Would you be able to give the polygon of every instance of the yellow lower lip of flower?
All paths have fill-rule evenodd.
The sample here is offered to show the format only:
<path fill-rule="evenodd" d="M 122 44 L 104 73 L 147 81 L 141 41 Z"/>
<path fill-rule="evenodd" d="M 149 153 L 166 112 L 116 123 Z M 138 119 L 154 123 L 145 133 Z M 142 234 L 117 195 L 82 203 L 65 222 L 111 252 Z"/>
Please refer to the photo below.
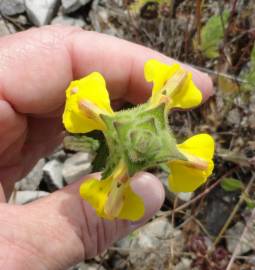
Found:
<path fill-rule="evenodd" d="M 178 163 L 184 165 L 188 167 L 194 168 L 202 170 L 207 170 L 209 165 L 209 162 L 205 160 L 189 154 L 185 153 L 184 155 L 187 157 L 188 161 L 177 160 L 173 162 Z"/>
<path fill-rule="evenodd" d="M 181 66 L 177 64 L 169 65 L 162 63 L 154 59 L 150 59 L 145 64 L 144 71 L 145 77 L 148 82 L 153 82 L 152 96 L 149 102 L 151 106 L 157 106 L 161 100 L 161 96 L 165 95 L 169 97 L 170 101 L 167 105 L 167 109 L 176 108 L 180 108 L 187 109 L 199 105 L 202 101 L 202 96 L 201 92 L 195 85 L 192 80 L 192 76 L 191 72 L 185 71 Z"/>
<path fill-rule="evenodd" d="M 94 130 L 104 130 L 105 126 L 100 116 L 102 114 L 109 115 L 107 116 L 115 115 L 110 105 L 110 101 L 108 93 L 106 88 L 106 84 L 102 75 L 98 72 L 94 72 L 83 78 L 72 82 L 71 83 L 66 91 L 66 101 L 65 110 L 63 116 L 63 122 L 65 127 L 69 132 L 74 133 L 85 133 Z"/>
<path fill-rule="evenodd" d="M 96 179 L 91 179 L 84 181 L 80 187 L 80 194 L 82 198 L 86 201 L 95 209 L 98 216 L 111 220 L 116 218 L 134 221 L 139 220 L 144 214 L 144 204 L 142 199 L 135 193 L 133 191 L 130 185 L 130 181 L 126 175 L 126 170 L 121 161 L 118 167 L 116 168 L 111 176 L 105 179 L 100 180 Z"/>
<path fill-rule="evenodd" d="M 206 182 L 208 177 L 211 175 L 213 168 L 213 164 L 211 161 L 208 165 L 208 167 L 206 170 L 202 170 L 194 167 L 186 166 L 183 164 L 173 162 L 169 165 L 171 172 L 169 176 L 168 181 L 170 190 L 174 192 L 192 192 L 196 190 L 196 189 Z"/>
<path fill-rule="evenodd" d="M 191 192 L 193 191 L 206 182 L 207 178 L 211 175 L 214 165 L 212 159 L 214 151 L 214 142 L 212 137 L 206 134 L 198 134 L 188 139 L 181 144 L 177 145 L 179 150 L 187 159 L 187 161 L 173 161 L 168 164 L 170 168 L 171 172 L 169 179 L 169 186 L 172 191 L 177 192 Z"/>
<path fill-rule="evenodd" d="M 102 110 L 101 110 L 95 105 L 89 101 L 87 100 L 81 100 L 79 103 L 79 107 L 84 114 L 85 117 L 90 120 L 97 124 L 99 130 L 105 131 L 106 130 L 106 126 L 103 120 L 101 119 L 100 114 L 105 114 L 107 115 L 108 113 Z"/>
<path fill-rule="evenodd" d="M 97 215 L 101 217 L 109 220 L 113 220 L 115 218 L 133 221 L 136 221 L 142 218 L 144 214 L 144 204 L 142 199 L 135 193 L 133 191 L 129 183 L 123 184 L 122 183 L 121 187 L 112 186 L 114 183 L 112 177 L 104 180 L 93 179 L 89 179 L 85 181 L 80 187 L 80 193 L 81 197 L 93 207 L 96 211 Z"/>

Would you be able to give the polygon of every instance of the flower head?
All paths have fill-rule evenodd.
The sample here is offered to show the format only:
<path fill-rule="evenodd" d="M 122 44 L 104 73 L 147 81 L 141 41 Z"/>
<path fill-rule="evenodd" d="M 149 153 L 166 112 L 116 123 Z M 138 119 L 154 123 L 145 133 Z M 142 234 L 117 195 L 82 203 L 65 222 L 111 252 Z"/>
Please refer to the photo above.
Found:
<path fill-rule="evenodd" d="M 164 96 L 169 98 L 168 108 L 180 108 L 187 109 L 196 106 L 200 104 L 202 100 L 202 96 L 201 92 L 195 85 L 192 80 L 192 76 L 191 72 L 186 71 L 178 64 L 169 65 L 165 64 L 153 59 L 146 62 L 144 71 L 146 80 L 149 82 L 153 82 L 152 96 L 150 101 L 153 105 L 157 105 Z"/>
<path fill-rule="evenodd" d="M 213 166 L 212 160 L 214 149 L 214 141 L 208 134 L 200 134 L 192 137 L 181 144 L 177 144 L 168 124 L 168 111 L 173 108 L 181 108 L 186 109 L 199 105 L 203 99 L 201 93 L 192 81 L 192 75 L 177 64 L 170 66 L 155 60 L 149 60 L 145 65 L 144 71 L 146 80 L 153 83 L 152 96 L 146 103 L 131 109 L 113 113 L 104 79 L 99 73 L 95 72 L 80 80 L 72 82 L 68 88 L 66 94 L 67 99 L 63 118 L 63 122 L 67 130 L 72 133 L 84 133 L 94 130 L 102 131 L 106 139 L 109 152 L 108 158 L 102 179 L 88 179 L 80 186 L 80 196 L 94 208 L 99 216 L 108 219 L 121 218 L 119 219 L 138 220 L 143 216 L 144 212 L 143 200 L 133 191 L 130 184 L 133 175 L 137 172 L 164 163 L 168 165 L 170 170 L 169 181 L 169 186 L 172 191 L 179 192 L 188 192 L 194 190 L 204 183 L 212 172 Z"/>
<path fill-rule="evenodd" d="M 183 161 L 173 160 L 168 163 L 171 173 L 169 176 L 169 186 L 172 191 L 177 192 L 192 192 L 204 183 L 211 174 L 213 169 L 213 161 L 212 161 L 214 150 L 214 141 L 210 135 L 204 134 L 200 134 L 192 137 L 188 139 L 181 144 L 177 145 L 179 150 L 187 159 L 187 161 Z"/>
<path fill-rule="evenodd" d="M 110 104 L 110 99 L 106 87 L 105 81 L 101 74 L 97 72 L 94 72 L 80 80 L 73 81 L 71 83 L 66 91 L 66 103 L 65 110 L 63 116 L 63 122 L 68 132 L 75 133 L 84 133 L 88 132 L 92 130 L 103 130 L 105 127 L 103 122 L 101 119 L 100 114 L 111 115 L 113 114 Z"/>

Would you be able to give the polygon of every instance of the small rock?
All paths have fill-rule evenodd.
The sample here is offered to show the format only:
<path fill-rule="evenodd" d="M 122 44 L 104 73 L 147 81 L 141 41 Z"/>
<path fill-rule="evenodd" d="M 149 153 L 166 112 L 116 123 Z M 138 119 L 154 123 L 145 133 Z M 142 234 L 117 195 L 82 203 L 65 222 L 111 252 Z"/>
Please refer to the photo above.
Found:
<path fill-rule="evenodd" d="M 29 18 L 36 26 L 40 26 L 48 24 L 51 20 L 57 8 L 58 8 L 59 0 L 39 0 L 41 1 L 35 0 L 25 0 L 26 10 Z"/>
<path fill-rule="evenodd" d="M 68 13 L 66 14 L 73 12 L 77 10 L 83 6 L 90 2 L 90 0 L 62 0 L 62 4 L 64 11 L 64 13 Z"/>
<path fill-rule="evenodd" d="M 63 149 L 62 148 L 62 147 L 58 149 L 49 156 L 48 157 L 49 160 L 53 160 L 53 159 L 57 160 L 61 162 L 64 162 L 66 160 L 67 156 L 67 155 Z"/>
<path fill-rule="evenodd" d="M 69 184 L 90 173 L 92 169 L 92 167 L 91 163 L 93 159 L 93 156 L 89 153 L 80 152 L 75 154 L 66 160 L 63 167 L 62 174 L 66 182 Z"/>
<path fill-rule="evenodd" d="M 102 266 L 94 263 L 90 264 L 84 263 L 80 263 L 78 266 L 80 267 L 77 269 L 82 270 L 104 270 L 106 269 Z"/>
<path fill-rule="evenodd" d="M 231 124 L 235 125 L 239 125 L 241 120 L 241 116 L 238 108 L 235 108 L 230 111 L 229 112 L 227 118 L 228 122 Z"/>
<path fill-rule="evenodd" d="M 19 14 L 25 12 L 25 7 L 24 0 L 1 0 L 0 3 L 0 10 L 3 15 L 11 16 Z"/>
<path fill-rule="evenodd" d="M 242 222 L 237 222 L 235 225 L 226 232 L 226 237 L 228 250 L 232 253 L 233 253 L 236 247 L 239 242 L 245 226 Z M 252 227 L 248 228 L 243 236 L 240 247 L 239 251 L 236 255 L 241 255 L 246 253 L 252 250 L 255 250 L 255 231 L 254 226 L 250 226 Z"/>
<path fill-rule="evenodd" d="M 248 256 L 247 261 L 247 262 L 253 266 L 255 266 L 255 255 L 250 255 L 252 256 Z M 252 270 L 254 270 L 253 268 Z"/>
<path fill-rule="evenodd" d="M 140 229 L 135 232 L 130 236 L 118 241 L 117 245 L 124 250 L 129 250 L 129 259 L 135 270 L 144 270 L 151 269 L 164 270 L 169 260 L 170 253 L 172 244 L 175 248 L 175 252 L 179 253 L 182 249 L 184 244 L 184 240 L 182 236 L 181 231 L 174 229 L 166 218 L 159 218 L 154 220 Z"/>
<path fill-rule="evenodd" d="M 19 24 L 23 25 L 27 25 L 28 24 L 28 20 L 26 16 L 24 15 L 19 15 L 15 18 Z"/>
<path fill-rule="evenodd" d="M 74 18 L 66 16 L 61 16 L 63 15 L 59 16 L 58 16 L 52 20 L 51 24 L 53 25 L 56 24 L 66 25 L 75 26 L 83 28 L 86 24 L 85 21 L 81 18 Z"/>
<path fill-rule="evenodd" d="M 181 192 L 177 194 L 178 197 L 181 201 L 186 202 L 190 201 L 194 193 L 192 192 Z"/>
<path fill-rule="evenodd" d="M 210 234 L 214 236 L 217 236 L 226 222 L 228 218 L 236 204 L 238 199 L 238 194 L 234 192 L 230 192 L 226 193 L 224 190 L 219 187 L 210 192 L 208 195 L 206 202 L 205 200 L 205 205 L 199 216 L 199 219 Z"/>
<path fill-rule="evenodd" d="M 80 263 L 75 266 L 68 269 L 69 270 L 104 270 L 106 269 L 102 266 L 95 263 L 92 263 L 90 264 L 82 262 L 83 263 Z"/>
<path fill-rule="evenodd" d="M 27 176 L 20 181 L 15 184 L 16 191 L 17 190 L 36 190 L 38 187 L 42 179 L 43 173 L 43 168 L 45 164 L 45 163 L 44 159 L 40 159 L 38 162 L 30 172 Z"/>
<path fill-rule="evenodd" d="M 15 29 L 12 28 L 14 28 L 13 25 L 12 25 L 7 22 L 4 22 L 6 21 L 0 19 L 0 37 L 3 36 L 8 35 L 15 32 Z"/>
<path fill-rule="evenodd" d="M 174 269 L 177 270 L 190 270 L 191 268 L 192 260 L 191 260 L 187 258 L 182 258 L 180 262 L 176 265 Z"/>
<path fill-rule="evenodd" d="M 9 203 L 14 204 L 19 204 L 19 205 L 28 203 L 35 200 L 40 198 L 43 197 L 47 196 L 49 194 L 48 192 L 40 191 L 15 191 L 17 192 L 13 192 L 11 197 L 9 201 Z"/>
<path fill-rule="evenodd" d="M 94 1 L 92 10 L 89 13 L 89 18 L 90 18 L 93 29 L 98 32 L 102 32 L 106 34 L 114 36 L 123 37 L 124 35 L 123 29 L 119 28 L 115 28 L 117 27 L 112 23 L 111 24 L 111 20 L 109 12 L 105 8 L 101 7 L 98 5 L 95 4 L 98 2 Z M 93 7 L 96 6 L 96 8 Z"/>
<path fill-rule="evenodd" d="M 62 174 L 63 164 L 60 162 L 56 160 L 52 160 L 48 162 L 47 162 L 45 166 L 43 167 L 43 171 L 46 177 L 48 177 L 57 188 L 62 188 L 63 186 L 63 179 Z"/>

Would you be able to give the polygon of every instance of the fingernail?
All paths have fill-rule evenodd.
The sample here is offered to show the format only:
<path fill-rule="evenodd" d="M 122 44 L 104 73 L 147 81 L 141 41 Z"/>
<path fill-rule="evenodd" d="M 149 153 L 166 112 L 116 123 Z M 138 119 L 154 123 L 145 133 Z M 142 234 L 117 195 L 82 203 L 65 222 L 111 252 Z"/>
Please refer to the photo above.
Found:
<path fill-rule="evenodd" d="M 143 172 L 139 172 L 141 173 L 137 173 L 132 179 L 131 182 L 131 186 L 134 192 L 142 198 L 144 202 L 145 210 L 144 216 L 139 220 L 134 222 L 130 222 L 130 226 L 131 230 L 133 230 L 145 224 L 150 218 L 154 216 L 156 212 L 160 209 L 163 203 L 165 195 L 163 187 L 161 183 L 158 178 L 151 174 Z"/>

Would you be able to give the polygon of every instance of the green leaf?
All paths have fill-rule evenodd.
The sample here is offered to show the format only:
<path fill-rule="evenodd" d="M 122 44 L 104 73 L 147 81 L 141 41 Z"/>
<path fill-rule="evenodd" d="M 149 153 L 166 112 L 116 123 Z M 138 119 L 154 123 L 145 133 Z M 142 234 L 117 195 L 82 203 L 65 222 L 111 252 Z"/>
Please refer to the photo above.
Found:
<path fill-rule="evenodd" d="M 98 151 L 97 149 L 97 154 L 95 158 L 92 163 L 93 172 L 96 172 L 104 170 L 105 168 L 109 153 L 106 141 L 104 137 L 102 136 L 100 140 L 100 145 Z"/>
<path fill-rule="evenodd" d="M 229 192 L 230 191 L 242 190 L 244 187 L 243 183 L 239 180 L 232 178 L 224 178 L 221 182 L 221 186 L 223 189 L 224 190 Z"/>
<path fill-rule="evenodd" d="M 226 10 L 221 14 L 223 15 L 217 15 L 213 16 L 207 21 L 206 25 L 202 28 L 201 33 L 201 50 L 204 55 L 205 56 L 209 58 L 215 58 L 219 56 L 219 50 L 218 50 L 220 43 L 222 40 L 224 36 L 224 27 L 226 27 L 226 24 L 228 20 L 230 12 Z"/>
<path fill-rule="evenodd" d="M 151 14 L 150 9 L 155 8 L 160 11 L 162 8 L 167 7 L 170 9 L 172 7 L 173 3 L 173 1 L 171 0 L 135 0 L 131 1 L 126 1 L 131 3 L 128 3 L 128 9 L 134 14 L 141 14 L 142 11 L 146 11 L 146 7 Z M 158 12 L 154 13 L 157 14 Z"/>
<path fill-rule="evenodd" d="M 255 89 L 255 42 L 250 56 L 249 68 L 241 72 L 241 76 L 240 76 L 243 81 L 244 81 L 241 86 L 242 89 L 247 91 L 251 91 Z"/>
<path fill-rule="evenodd" d="M 254 43 L 253 48 L 251 52 L 251 59 L 250 59 L 252 63 L 254 63 L 255 65 L 255 45 Z"/>
<path fill-rule="evenodd" d="M 255 208 L 255 201 L 250 198 L 251 197 L 245 196 L 244 195 L 244 200 L 248 208 L 253 209 Z"/>
<path fill-rule="evenodd" d="M 63 142 L 66 149 L 74 151 L 89 152 L 94 152 L 98 149 L 100 144 L 98 140 L 94 139 L 84 135 L 69 135 L 65 137 Z"/>
<path fill-rule="evenodd" d="M 252 209 L 255 208 L 255 201 L 251 198 L 250 198 L 249 194 L 248 194 L 244 192 L 243 191 L 242 197 L 243 195 L 243 200 L 244 200 L 248 208 Z"/>

